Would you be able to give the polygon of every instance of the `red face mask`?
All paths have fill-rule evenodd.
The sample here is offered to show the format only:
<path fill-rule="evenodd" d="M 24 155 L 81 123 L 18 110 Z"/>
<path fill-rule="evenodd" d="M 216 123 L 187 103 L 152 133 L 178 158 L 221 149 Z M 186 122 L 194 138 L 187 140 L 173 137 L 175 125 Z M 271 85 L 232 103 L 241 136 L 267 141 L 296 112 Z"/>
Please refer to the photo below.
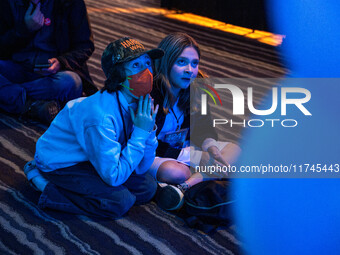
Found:
<path fill-rule="evenodd" d="M 136 74 L 129 76 L 128 75 L 129 81 L 130 92 L 137 97 L 144 96 L 148 94 L 152 91 L 153 81 L 153 76 L 151 72 L 150 72 L 148 68 L 146 68 L 146 69 Z"/>

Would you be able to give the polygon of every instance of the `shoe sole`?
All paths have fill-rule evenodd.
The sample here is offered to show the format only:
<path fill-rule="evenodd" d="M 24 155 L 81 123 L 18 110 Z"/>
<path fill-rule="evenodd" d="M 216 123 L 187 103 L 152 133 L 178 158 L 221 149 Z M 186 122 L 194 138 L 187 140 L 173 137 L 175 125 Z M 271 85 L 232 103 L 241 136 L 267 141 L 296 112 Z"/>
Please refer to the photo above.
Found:
<path fill-rule="evenodd" d="M 157 202 L 158 206 L 164 210 L 168 210 L 168 211 L 180 209 L 184 202 L 184 194 L 176 187 L 169 185 L 162 188 L 161 189 L 158 196 Z"/>

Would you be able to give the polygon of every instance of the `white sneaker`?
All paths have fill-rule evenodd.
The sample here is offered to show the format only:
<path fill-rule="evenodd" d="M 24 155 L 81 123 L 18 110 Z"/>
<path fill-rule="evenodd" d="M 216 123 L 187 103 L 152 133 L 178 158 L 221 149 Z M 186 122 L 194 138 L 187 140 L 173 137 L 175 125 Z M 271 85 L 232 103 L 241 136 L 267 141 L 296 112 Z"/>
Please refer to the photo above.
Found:
<path fill-rule="evenodd" d="M 43 191 L 46 186 L 49 182 L 49 181 L 44 178 L 40 173 L 40 172 L 37 168 L 34 160 L 33 160 L 29 162 L 24 166 L 24 172 L 30 184 L 35 190 L 39 191 Z"/>

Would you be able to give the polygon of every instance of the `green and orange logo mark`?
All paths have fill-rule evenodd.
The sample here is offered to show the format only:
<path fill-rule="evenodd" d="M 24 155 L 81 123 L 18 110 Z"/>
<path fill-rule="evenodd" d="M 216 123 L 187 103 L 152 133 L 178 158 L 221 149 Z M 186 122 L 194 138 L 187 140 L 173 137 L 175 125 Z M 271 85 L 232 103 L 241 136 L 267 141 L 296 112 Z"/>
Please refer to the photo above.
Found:
<path fill-rule="evenodd" d="M 206 84 L 202 84 L 206 87 L 212 91 L 213 91 L 214 95 L 215 94 L 219 101 L 220 103 L 222 107 L 223 105 L 221 99 L 219 95 L 215 89 L 211 86 Z M 204 88 L 198 87 L 202 90 L 209 95 L 212 99 L 215 105 L 217 105 L 217 103 L 212 93 L 208 90 Z"/>

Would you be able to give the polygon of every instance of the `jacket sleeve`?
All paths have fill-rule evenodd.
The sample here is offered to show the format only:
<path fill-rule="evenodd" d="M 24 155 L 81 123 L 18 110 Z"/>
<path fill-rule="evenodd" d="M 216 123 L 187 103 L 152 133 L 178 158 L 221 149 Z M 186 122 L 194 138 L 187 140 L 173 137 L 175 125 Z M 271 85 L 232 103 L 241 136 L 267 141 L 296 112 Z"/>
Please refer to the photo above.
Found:
<path fill-rule="evenodd" d="M 156 130 L 155 130 L 153 131 L 152 131 L 145 143 L 146 146 L 144 150 L 144 156 L 142 160 L 138 166 L 135 170 L 137 174 L 144 174 L 149 169 L 153 162 L 155 158 L 155 154 L 157 146 L 158 146 L 158 142 L 155 133 L 156 135 Z"/>
<path fill-rule="evenodd" d="M 73 0 L 71 6 L 69 6 L 70 10 L 67 19 L 61 21 L 60 26 L 65 26 L 64 22 L 68 22 L 67 26 L 69 31 L 66 36 L 70 36 L 69 37 L 70 44 L 68 49 L 63 49 L 64 45 L 63 38 L 57 38 L 57 44 L 62 45 L 58 47 L 61 48 L 61 54 L 57 58 L 62 65 L 63 69 L 72 70 L 76 70 L 81 69 L 85 62 L 89 59 L 92 54 L 94 50 L 94 46 L 92 34 L 89 23 L 89 21 L 85 4 L 83 0 Z M 59 29 L 57 26 L 57 30 Z"/>
<path fill-rule="evenodd" d="M 118 186 L 124 183 L 141 162 L 144 156 L 144 152 L 146 145 L 146 140 L 151 134 L 137 127 L 135 127 L 126 146 L 122 151 L 121 145 L 118 141 L 118 137 L 114 126 L 89 126 L 85 131 L 85 149 L 88 155 L 90 161 L 93 165 L 102 179 L 108 184 L 112 186 Z"/>
<path fill-rule="evenodd" d="M 24 18 L 19 24 L 15 25 L 14 19 L 9 2 L 4 0 L 0 2 L 0 59 L 6 59 L 10 58 L 12 54 L 27 44 L 33 36 L 34 32 L 29 31 L 29 30 L 24 22 Z"/>

